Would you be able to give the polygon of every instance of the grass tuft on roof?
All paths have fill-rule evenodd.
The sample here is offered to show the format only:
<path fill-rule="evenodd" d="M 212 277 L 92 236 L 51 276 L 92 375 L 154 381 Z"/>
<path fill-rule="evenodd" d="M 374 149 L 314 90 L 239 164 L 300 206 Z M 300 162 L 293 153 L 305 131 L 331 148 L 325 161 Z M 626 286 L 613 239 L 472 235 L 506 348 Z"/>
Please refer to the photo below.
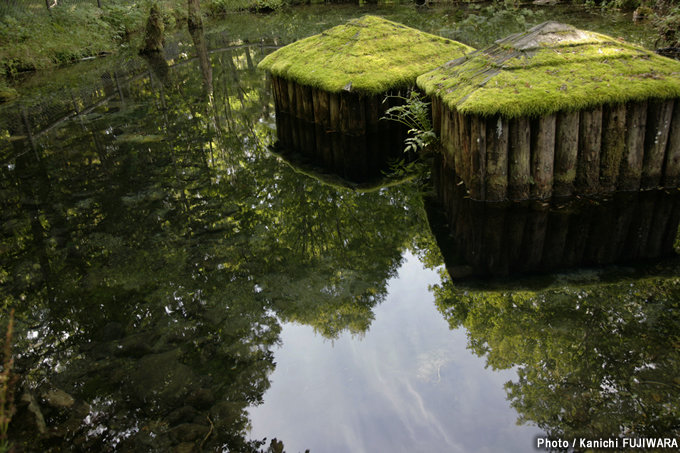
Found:
<path fill-rule="evenodd" d="M 339 92 L 344 89 L 362 94 L 374 95 L 388 90 L 414 85 L 418 76 L 475 49 L 461 43 L 426 33 L 374 16 L 365 16 L 328 30 L 320 34 L 303 39 L 282 48 L 264 58 L 257 67 L 270 71 L 273 75 L 330 92 Z"/>
<path fill-rule="evenodd" d="M 640 47 L 622 42 L 602 34 L 579 30 L 571 26 L 554 22 L 547 22 L 536 26 L 524 33 L 512 35 L 487 48 L 473 52 L 418 77 L 416 84 L 428 94 L 440 97 L 449 107 L 462 113 L 488 116 L 499 114 L 507 118 L 543 116 L 560 111 L 576 111 L 593 108 L 605 104 L 615 104 L 652 98 L 663 99 L 680 97 L 680 62 L 657 55 Z"/>

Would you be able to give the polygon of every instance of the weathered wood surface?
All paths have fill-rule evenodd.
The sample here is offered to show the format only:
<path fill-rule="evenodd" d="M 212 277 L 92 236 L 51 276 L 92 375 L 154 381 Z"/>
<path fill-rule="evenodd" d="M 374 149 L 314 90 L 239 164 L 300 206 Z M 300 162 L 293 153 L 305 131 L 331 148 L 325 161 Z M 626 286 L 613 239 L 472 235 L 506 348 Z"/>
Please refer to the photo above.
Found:
<path fill-rule="evenodd" d="M 551 197 L 552 193 L 554 160 L 556 122 L 556 114 L 551 114 L 532 121 L 531 128 L 531 142 L 532 166 L 531 171 L 534 184 L 532 185 L 530 193 L 533 198 L 542 199 Z"/>
<path fill-rule="evenodd" d="M 662 169 L 665 158 L 666 148 L 672 117 L 674 100 L 660 101 L 650 101 L 648 111 L 644 144 L 645 149 L 644 154 L 641 178 L 641 189 L 649 189 L 658 187 L 662 176 Z"/>
<path fill-rule="evenodd" d="M 486 166 L 486 200 L 491 201 L 501 201 L 507 199 L 508 172 L 509 121 L 499 116 L 494 116 L 487 119 L 486 128 L 486 141 L 487 145 Z"/>
<path fill-rule="evenodd" d="M 619 175 L 618 190 L 629 191 L 640 189 L 640 181 L 644 151 L 644 146 L 645 128 L 647 116 L 647 101 L 633 102 L 627 105 L 626 120 L 626 128 L 625 147 Z"/>
<path fill-rule="evenodd" d="M 512 200 L 523 200 L 528 199 L 530 194 L 531 172 L 530 122 L 526 117 L 510 120 L 509 127 L 508 187 L 508 198 Z"/>
<path fill-rule="evenodd" d="M 600 155 L 602 128 L 602 106 L 599 107 L 588 111 L 581 111 L 579 117 L 579 148 L 577 168 L 577 174 L 575 184 L 577 193 L 585 195 L 591 195 L 599 192 L 600 161 Z"/>
<path fill-rule="evenodd" d="M 603 109 L 602 126 L 602 138 L 600 160 L 600 186 L 602 191 L 606 193 L 615 191 L 617 184 L 621 163 L 625 148 L 626 120 L 626 104 L 618 104 L 616 105 L 605 105 Z"/>
<path fill-rule="evenodd" d="M 574 190 L 574 184 L 576 177 L 576 170 L 578 154 L 579 134 L 579 116 L 578 112 L 561 112 L 557 114 L 556 131 L 555 157 L 553 195 L 558 196 L 568 196 L 573 194 Z"/>

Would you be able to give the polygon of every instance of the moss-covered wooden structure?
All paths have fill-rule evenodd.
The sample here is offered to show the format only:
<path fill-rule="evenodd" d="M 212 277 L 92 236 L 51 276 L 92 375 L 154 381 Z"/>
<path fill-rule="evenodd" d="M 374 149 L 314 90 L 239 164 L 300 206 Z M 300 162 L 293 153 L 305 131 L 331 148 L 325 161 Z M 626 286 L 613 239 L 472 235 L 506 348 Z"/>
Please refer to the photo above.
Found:
<path fill-rule="evenodd" d="M 363 181 L 379 175 L 385 169 L 390 158 L 403 158 L 403 145 L 407 130 L 397 122 L 379 121 L 387 109 L 401 102 L 397 97 L 383 103 L 388 94 L 396 94 L 414 85 L 418 76 L 474 49 L 465 45 L 374 16 L 364 16 L 284 47 L 267 56 L 257 67 L 270 71 L 275 101 L 278 136 L 282 144 L 301 153 L 350 180 Z"/>
<path fill-rule="evenodd" d="M 448 165 L 454 167 L 467 186 L 473 199 L 493 201 L 603 193 L 619 190 L 626 191 L 659 187 L 679 187 L 680 180 L 680 63 L 610 37 L 554 22 L 546 22 L 527 31 L 498 41 L 490 47 L 468 54 L 418 78 L 417 85 L 432 97 L 435 131 L 440 135 Z"/>

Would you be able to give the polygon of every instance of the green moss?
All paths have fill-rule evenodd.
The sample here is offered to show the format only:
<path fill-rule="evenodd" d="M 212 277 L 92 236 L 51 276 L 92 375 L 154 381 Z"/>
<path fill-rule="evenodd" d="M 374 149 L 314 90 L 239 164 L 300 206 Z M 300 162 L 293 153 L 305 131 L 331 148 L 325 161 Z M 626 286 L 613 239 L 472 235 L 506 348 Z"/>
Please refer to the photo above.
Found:
<path fill-rule="evenodd" d="M 457 42 L 425 33 L 375 16 L 364 16 L 311 37 L 293 43 L 269 55 L 259 64 L 260 68 L 270 71 L 273 75 L 296 81 L 297 83 L 319 88 L 329 92 L 338 92 L 344 89 L 367 94 L 377 94 L 392 89 L 415 84 L 417 76 L 450 60 L 460 57 L 473 49 Z"/>
<path fill-rule="evenodd" d="M 474 52 L 419 77 L 416 84 L 429 95 L 437 95 L 450 107 L 463 113 L 487 116 L 499 114 L 509 118 L 542 116 L 560 111 L 579 111 L 608 103 L 612 104 L 654 98 L 663 99 L 680 97 L 680 62 L 659 56 L 642 48 L 621 42 L 601 34 L 577 30 L 567 25 L 548 22 L 537 26 L 525 33 L 511 36 L 486 49 Z"/>

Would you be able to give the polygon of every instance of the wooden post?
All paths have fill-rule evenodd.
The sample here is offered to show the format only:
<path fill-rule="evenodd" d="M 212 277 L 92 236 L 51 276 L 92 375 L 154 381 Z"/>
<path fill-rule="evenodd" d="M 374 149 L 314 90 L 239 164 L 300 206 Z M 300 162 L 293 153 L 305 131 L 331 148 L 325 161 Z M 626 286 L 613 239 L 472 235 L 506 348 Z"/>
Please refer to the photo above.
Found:
<path fill-rule="evenodd" d="M 664 177 L 662 183 L 665 188 L 675 188 L 680 186 L 680 100 L 676 99 L 671 124 L 667 145 Z"/>
<path fill-rule="evenodd" d="M 615 194 L 614 203 L 618 213 L 611 232 L 613 238 L 612 251 L 609 253 L 612 258 L 611 262 L 617 261 L 623 256 L 626 251 L 626 240 L 637 202 L 639 194 L 640 193 L 636 192 L 620 193 Z"/>
<path fill-rule="evenodd" d="M 626 108 L 625 104 L 618 104 L 614 105 L 605 105 L 603 109 L 602 128 L 602 137 L 600 161 L 600 186 L 602 191 L 607 192 L 612 192 L 616 190 L 621 163 L 625 148 L 626 122 Z"/>
<path fill-rule="evenodd" d="M 287 85 L 288 103 L 290 118 L 291 130 L 291 141 L 290 146 L 297 151 L 300 151 L 301 142 L 301 138 L 299 133 L 297 117 L 298 119 L 298 108 L 296 92 L 296 83 L 291 80 L 287 80 Z"/>
<path fill-rule="evenodd" d="M 592 212 L 589 210 L 583 209 L 581 205 L 569 218 L 569 224 L 567 237 L 562 262 L 565 267 L 580 265 L 583 259 L 583 255 L 586 245 L 590 227 L 590 223 Z"/>
<path fill-rule="evenodd" d="M 672 254 L 674 251 L 674 245 L 678 237 L 678 232 L 680 221 L 680 191 L 676 191 L 672 191 L 673 200 L 673 209 L 671 210 L 671 214 L 662 245 L 662 254 Z"/>
<path fill-rule="evenodd" d="M 631 261 L 644 257 L 650 232 L 655 203 L 655 194 L 651 192 L 641 192 L 636 205 L 626 241 L 626 250 L 623 256 L 623 259 Z"/>
<path fill-rule="evenodd" d="M 528 118 L 517 118 L 510 121 L 509 125 L 508 190 L 508 198 L 512 200 L 524 200 L 529 198 L 531 183 L 531 135 L 530 122 Z"/>
<path fill-rule="evenodd" d="M 344 166 L 344 158 L 342 153 L 341 140 L 342 133 L 341 128 L 340 101 L 340 95 L 337 93 L 329 93 L 330 115 L 330 128 L 332 135 L 331 145 L 333 152 L 333 157 L 331 169 L 338 174 L 342 174 Z"/>
<path fill-rule="evenodd" d="M 311 87 L 304 85 L 298 85 L 301 96 L 302 114 L 302 122 L 304 133 L 304 138 L 303 149 L 307 156 L 311 158 L 313 162 L 320 162 L 316 145 L 315 133 L 315 129 L 314 125 L 315 121 L 313 106 L 313 99 Z"/>
<path fill-rule="evenodd" d="M 443 113 L 444 106 L 439 97 L 433 95 L 431 98 L 431 111 L 433 122 L 433 130 L 435 134 L 439 137 L 441 137 L 440 130 L 441 132 L 441 121 Z"/>
<path fill-rule="evenodd" d="M 674 99 L 663 101 L 650 101 L 648 111 L 645 138 L 645 148 L 641 178 L 641 189 L 649 189 L 658 187 L 662 176 L 662 169 L 665 158 L 666 147 L 672 118 Z"/>
<path fill-rule="evenodd" d="M 472 176 L 472 162 L 471 139 L 470 133 L 471 129 L 471 120 L 469 116 L 461 114 L 455 109 L 454 114 L 457 118 L 456 123 L 458 127 L 458 142 L 461 149 L 461 169 L 459 175 L 464 182 L 465 186 L 469 190 L 471 186 Z"/>
<path fill-rule="evenodd" d="M 555 160 L 553 194 L 555 196 L 569 196 L 573 194 L 576 175 L 577 162 L 579 142 L 579 112 L 561 112 L 557 114 L 556 127 Z"/>
<path fill-rule="evenodd" d="M 486 154 L 486 122 L 484 118 L 476 115 L 471 117 L 470 129 L 471 167 L 470 196 L 473 200 L 485 200 L 485 194 Z"/>
<path fill-rule="evenodd" d="M 532 169 L 532 177 L 535 183 L 531 188 L 531 196 L 540 199 L 550 198 L 552 194 L 555 144 L 556 120 L 556 114 L 551 114 L 532 121 L 531 128 L 531 147 Z"/>
<path fill-rule="evenodd" d="M 454 146 L 454 142 L 450 139 L 452 127 L 449 114 L 450 110 L 447 108 L 442 112 L 440 122 L 441 122 L 440 133 L 439 137 L 441 142 L 444 153 L 443 152 L 444 162 L 460 174 L 458 167 L 456 165 L 454 156 L 455 152 Z"/>
<path fill-rule="evenodd" d="M 394 143 L 394 139 L 390 133 L 390 124 L 392 121 L 385 119 L 381 119 L 385 116 L 385 112 L 390 108 L 388 100 L 382 96 L 378 98 L 379 116 L 378 130 L 380 145 L 378 150 L 379 160 L 381 164 L 380 170 L 385 171 L 389 171 L 389 162 L 391 158 L 391 147 Z"/>
<path fill-rule="evenodd" d="M 522 250 L 523 246 L 525 225 L 528 217 L 529 202 L 525 202 L 513 204 L 506 215 L 506 222 L 507 236 L 506 247 L 508 250 L 508 261 L 510 269 L 520 269 L 522 262 Z"/>
<path fill-rule="evenodd" d="M 486 128 L 486 140 L 487 144 L 486 163 L 486 180 L 485 184 L 486 196 L 486 201 L 501 201 L 507 198 L 508 174 L 509 120 L 502 118 L 499 114 L 487 119 Z"/>
<path fill-rule="evenodd" d="M 647 101 L 631 102 L 627 105 L 626 116 L 626 125 L 625 148 L 621 164 L 617 186 L 618 190 L 627 191 L 634 191 L 640 189 L 640 180 L 642 168 L 644 149 L 645 126 L 647 117 Z"/>
<path fill-rule="evenodd" d="M 590 111 L 584 111 L 580 112 L 579 125 L 579 152 L 575 185 L 575 189 L 578 194 L 592 195 L 598 192 L 599 188 L 600 162 L 600 154 L 602 130 L 602 105 Z"/>
<path fill-rule="evenodd" d="M 367 177 L 367 169 L 366 128 L 366 120 L 364 100 L 354 93 L 347 93 L 348 107 L 348 126 L 350 138 L 350 143 L 348 163 L 348 169 L 351 174 L 348 179 L 358 182 L 364 182 Z"/>

